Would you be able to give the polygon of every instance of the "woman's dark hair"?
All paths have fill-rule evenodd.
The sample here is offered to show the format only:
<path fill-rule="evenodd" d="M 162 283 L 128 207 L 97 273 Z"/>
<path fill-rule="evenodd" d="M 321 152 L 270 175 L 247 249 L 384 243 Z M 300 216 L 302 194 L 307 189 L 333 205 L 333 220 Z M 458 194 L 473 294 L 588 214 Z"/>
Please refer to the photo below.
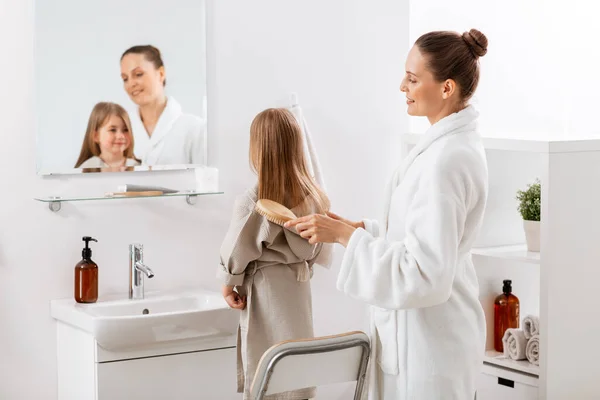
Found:
<path fill-rule="evenodd" d="M 157 70 L 161 67 L 164 67 L 164 63 L 160 52 L 157 48 L 151 45 L 139 45 L 128 48 L 121 56 L 121 60 L 128 54 L 143 54 L 147 61 L 152 63 Z M 166 84 L 166 77 L 163 82 L 163 86 L 167 85 Z"/>
<path fill-rule="evenodd" d="M 478 30 L 472 29 L 461 35 L 455 32 L 447 31 L 436 31 L 427 33 L 418 38 L 415 44 L 427 60 L 427 65 L 436 80 L 441 82 L 447 79 L 452 79 L 457 82 L 460 90 L 461 100 L 465 103 L 472 97 L 478 85 L 480 72 L 478 59 L 487 53 L 488 40 L 485 35 Z"/>

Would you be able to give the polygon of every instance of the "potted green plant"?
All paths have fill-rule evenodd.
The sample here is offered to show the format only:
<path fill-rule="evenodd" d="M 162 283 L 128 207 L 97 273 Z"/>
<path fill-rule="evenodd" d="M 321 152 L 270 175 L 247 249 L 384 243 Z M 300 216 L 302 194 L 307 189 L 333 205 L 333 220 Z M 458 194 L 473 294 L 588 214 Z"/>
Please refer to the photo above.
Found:
<path fill-rule="evenodd" d="M 518 190 L 516 199 L 519 201 L 518 209 L 523 219 L 523 224 L 525 232 L 528 251 L 539 252 L 540 250 L 540 221 L 541 199 L 541 185 L 539 179 L 536 179 L 534 183 L 528 184 L 526 190 Z"/>

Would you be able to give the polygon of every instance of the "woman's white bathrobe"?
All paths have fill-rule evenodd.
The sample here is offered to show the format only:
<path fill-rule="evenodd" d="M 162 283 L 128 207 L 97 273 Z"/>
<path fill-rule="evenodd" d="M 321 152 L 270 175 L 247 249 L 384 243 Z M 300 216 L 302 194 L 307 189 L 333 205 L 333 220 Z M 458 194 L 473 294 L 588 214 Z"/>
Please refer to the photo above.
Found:
<path fill-rule="evenodd" d="M 471 247 L 479 231 L 487 199 L 488 181 L 486 157 L 476 125 L 477 111 L 470 106 L 444 118 L 429 128 L 395 173 L 388 189 L 384 235 L 379 237 L 379 227 L 375 221 L 365 221 L 365 230 L 357 229 L 351 237 L 344 256 L 337 283 L 338 289 L 371 305 L 373 353 L 369 379 L 369 398 L 389 400 L 472 400 L 485 348 L 485 316 L 478 299 L 478 283 L 470 253 Z"/>
<path fill-rule="evenodd" d="M 135 140 L 134 153 L 142 160 L 142 164 L 152 166 L 159 165 L 206 164 L 206 120 L 196 115 L 184 113 L 180 104 L 174 97 L 170 96 L 167 100 L 166 106 L 159 118 L 152 134 L 149 137 L 138 110 L 129 113 Z"/>

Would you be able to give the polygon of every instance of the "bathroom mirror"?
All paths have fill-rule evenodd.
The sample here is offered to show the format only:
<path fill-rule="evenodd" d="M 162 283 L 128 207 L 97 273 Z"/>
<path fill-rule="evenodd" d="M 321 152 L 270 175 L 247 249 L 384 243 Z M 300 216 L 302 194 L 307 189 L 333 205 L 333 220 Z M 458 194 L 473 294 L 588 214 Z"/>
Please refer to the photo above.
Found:
<path fill-rule="evenodd" d="M 206 28 L 205 1 L 197 0 L 35 0 L 35 61 L 36 154 L 37 172 L 42 175 L 96 172 L 140 171 L 191 168 L 207 164 Z"/>

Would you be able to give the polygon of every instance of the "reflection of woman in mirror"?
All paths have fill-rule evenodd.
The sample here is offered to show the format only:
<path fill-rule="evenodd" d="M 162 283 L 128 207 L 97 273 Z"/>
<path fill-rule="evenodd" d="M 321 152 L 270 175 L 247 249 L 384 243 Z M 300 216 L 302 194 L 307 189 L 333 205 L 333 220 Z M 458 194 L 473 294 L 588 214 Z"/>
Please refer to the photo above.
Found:
<path fill-rule="evenodd" d="M 107 168 L 111 170 L 118 170 L 124 167 L 139 165 L 140 161 L 135 158 L 133 151 L 134 143 L 129 116 L 125 109 L 118 104 L 107 102 L 102 102 L 95 105 L 91 113 L 79 158 L 74 168 Z"/>
<path fill-rule="evenodd" d="M 136 137 L 136 153 L 141 156 L 143 165 L 171 164 L 205 164 L 205 147 L 206 123 L 204 119 L 197 116 L 183 113 L 181 106 L 172 96 L 166 96 L 165 92 L 166 78 L 165 67 L 159 50 L 151 45 L 133 46 L 124 52 L 121 58 L 121 75 L 125 89 L 131 99 L 138 107 L 137 115 L 132 115 L 132 120 Z"/>

